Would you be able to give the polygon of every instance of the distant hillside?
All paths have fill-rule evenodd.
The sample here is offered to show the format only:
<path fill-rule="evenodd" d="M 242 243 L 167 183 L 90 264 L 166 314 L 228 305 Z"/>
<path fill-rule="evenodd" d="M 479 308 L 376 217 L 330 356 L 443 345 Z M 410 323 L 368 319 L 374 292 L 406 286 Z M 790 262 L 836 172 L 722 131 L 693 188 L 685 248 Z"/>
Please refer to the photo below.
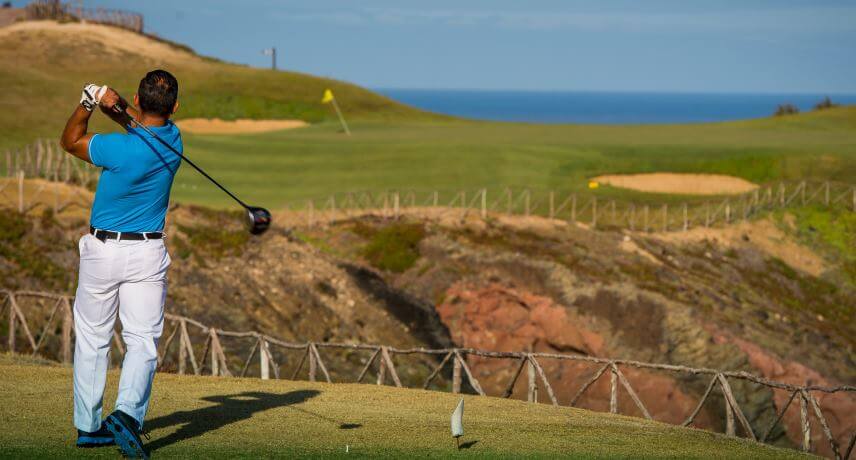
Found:
<path fill-rule="evenodd" d="M 430 119 L 440 117 L 404 105 L 353 84 L 292 72 L 273 71 L 226 63 L 194 54 L 189 48 L 110 26 L 74 23 L 61 24 L 51 21 L 27 21 L 0 28 L 0 88 L 4 89 L 0 114 L 0 148 L 22 145 L 40 136 L 57 137 L 68 114 L 74 107 L 84 83 L 110 84 L 128 98 L 133 94 L 142 75 L 153 68 L 164 68 L 177 75 L 181 86 L 181 108 L 177 118 L 202 117 L 299 119 L 315 123 L 334 116 L 331 108 L 319 103 L 325 87 L 333 90 L 343 111 L 351 118 Z"/>

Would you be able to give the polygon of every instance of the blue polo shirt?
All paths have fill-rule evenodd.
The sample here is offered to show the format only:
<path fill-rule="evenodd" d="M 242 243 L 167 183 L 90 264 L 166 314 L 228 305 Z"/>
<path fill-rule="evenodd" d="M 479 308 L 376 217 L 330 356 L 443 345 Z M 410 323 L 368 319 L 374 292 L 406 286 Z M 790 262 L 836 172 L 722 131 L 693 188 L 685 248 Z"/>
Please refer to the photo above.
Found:
<path fill-rule="evenodd" d="M 131 128 L 125 133 L 97 134 L 90 140 L 89 153 L 91 163 L 102 168 L 91 212 L 90 223 L 94 228 L 120 232 L 157 232 L 163 230 L 172 183 L 181 162 L 181 158 L 143 130 L 139 128 Z M 178 151 L 184 153 L 179 129 L 171 120 L 165 126 L 148 128 Z"/>

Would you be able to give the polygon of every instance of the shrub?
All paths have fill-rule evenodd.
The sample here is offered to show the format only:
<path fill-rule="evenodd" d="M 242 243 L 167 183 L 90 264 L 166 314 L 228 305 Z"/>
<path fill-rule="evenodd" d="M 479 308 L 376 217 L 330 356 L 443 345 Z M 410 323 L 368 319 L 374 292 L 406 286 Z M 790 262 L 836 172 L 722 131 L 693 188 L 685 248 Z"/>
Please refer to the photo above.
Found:
<path fill-rule="evenodd" d="M 782 104 L 778 105 L 776 111 L 774 112 L 774 116 L 782 116 L 795 114 L 799 114 L 799 108 L 792 104 L 786 103 L 788 104 Z"/>
<path fill-rule="evenodd" d="M 834 103 L 830 99 L 827 95 L 826 97 L 814 106 L 814 110 L 822 110 L 830 108 L 836 107 L 839 105 Z"/>
<path fill-rule="evenodd" d="M 412 266 L 419 258 L 418 244 L 425 236 L 425 231 L 421 224 L 410 224 L 398 223 L 380 229 L 370 236 L 369 241 L 362 254 L 371 265 L 380 269 L 398 273 L 404 272 Z M 364 227 L 360 233 L 366 234 Z"/>

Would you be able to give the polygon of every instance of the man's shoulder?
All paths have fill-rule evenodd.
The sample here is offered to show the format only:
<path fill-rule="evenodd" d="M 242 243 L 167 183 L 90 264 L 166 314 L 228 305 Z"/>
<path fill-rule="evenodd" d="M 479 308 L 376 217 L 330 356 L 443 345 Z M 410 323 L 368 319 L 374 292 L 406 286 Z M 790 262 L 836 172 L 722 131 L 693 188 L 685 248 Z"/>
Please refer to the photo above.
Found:
<path fill-rule="evenodd" d="M 104 145 L 120 145 L 129 142 L 132 137 L 128 133 L 116 132 L 109 133 L 98 133 L 93 136 L 92 142 L 96 142 L 101 143 Z"/>

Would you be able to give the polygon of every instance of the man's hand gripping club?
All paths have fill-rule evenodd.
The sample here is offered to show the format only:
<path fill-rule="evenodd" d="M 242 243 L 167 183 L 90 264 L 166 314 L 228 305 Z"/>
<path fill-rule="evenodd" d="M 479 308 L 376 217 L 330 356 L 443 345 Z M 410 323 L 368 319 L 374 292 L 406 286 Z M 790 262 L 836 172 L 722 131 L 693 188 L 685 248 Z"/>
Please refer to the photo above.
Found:
<path fill-rule="evenodd" d="M 125 128 L 129 126 L 131 120 L 125 110 L 132 111 L 128 104 L 117 92 L 105 85 L 101 86 L 93 84 L 87 84 L 83 88 L 79 105 L 69 119 L 62 134 L 60 142 L 61 146 L 68 152 L 84 161 L 91 162 L 88 149 L 89 142 L 94 135 L 87 133 L 89 119 L 95 107 L 100 107 L 103 113 Z"/>

